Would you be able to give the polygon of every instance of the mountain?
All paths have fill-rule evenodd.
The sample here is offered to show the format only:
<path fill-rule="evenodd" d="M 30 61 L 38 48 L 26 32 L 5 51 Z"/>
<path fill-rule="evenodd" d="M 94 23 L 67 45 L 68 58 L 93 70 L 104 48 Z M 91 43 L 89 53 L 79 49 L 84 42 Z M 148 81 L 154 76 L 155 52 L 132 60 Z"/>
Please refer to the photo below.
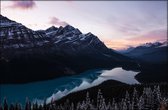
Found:
<path fill-rule="evenodd" d="M 7 18 L 1 15 L 0 16 L 0 24 L 1 22 L 0 26 L 1 30 L 0 34 L 1 40 L 1 45 L 2 45 L 1 49 L 13 49 L 30 48 L 35 47 L 42 46 L 48 43 L 49 41 L 48 37 L 44 34 L 39 33 L 30 29 L 29 29 L 23 25 L 14 21 L 10 20 Z"/>
<path fill-rule="evenodd" d="M 129 47 L 125 49 L 118 50 L 118 52 L 124 54 L 129 52 L 133 50 L 135 47 L 129 46 L 131 47 Z"/>
<path fill-rule="evenodd" d="M 168 74 L 168 68 L 167 70 L 168 62 L 167 64 L 168 60 L 168 43 L 166 40 L 165 42 L 161 42 L 147 43 L 143 44 L 131 49 L 131 50 L 124 53 L 123 54 L 132 58 L 138 62 L 140 66 L 140 73 L 136 75 L 136 79 L 140 82 L 146 83 L 147 82 L 168 82 L 168 78 L 167 80 Z"/>
<path fill-rule="evenodd" d="M 95 52 L 100 54 L 99 50 L 100 51 L 108 50 L 106 46 L 97 38 L 99 37 L 97 37 L 91 33 L 83 34 L 78 30 L 80 29 L 75 29 L 75 28 L 69 25 L 68 25 L 63 28 L 64 27 L 58 27 L 60 28 L 56 29 L 53 27 L 50 27 L 50 28 L 46 30 L 47 31 L 46 33 L 52 40 L 57 50 L 62 49 L 60 50 L 67 54 L 71 54 L 75 55 L 80 54 L 95 54 Z M 55 29 L 53 31 L 51 28 L 53 28 Z M 86 50 L 88 51 L 83 51 Z"/>
<path fill-rule="evenodd" d="M 168 61 L 167 57 L 168 51 L 167 52 L 168 46 L 168 42 L 166 41 L 162 42 L 147 43 L 143 44 L 131 49 L 132 50 L 126 51 L 125 50 L 124 54 L 130 57 L 135 58 L 139 60 L 146 61 L 146 62 L 159 63 L 166 63 Z"/>
<path fill-rule="evenodd" d="M 41 30 L 35 31 L 28 28 L 21 24 L 11 20 L 4 16 L 0 15 L 0 26 L 1 30 L 0 33 L 1 41 L 0 52 L 2 53 L 0 59 L 0 72 L 4 74 L 0 77 L 2 83 L 24 82 L 28 82 L 42 80 L 50 79 L 62 76 L 80 73 L 89 69 L 102 68 L 111 68 L 119 66 L 128 69 L 136 69 L 136 63 L 130 58 L 118 53 L 111 49 L 107 48 L 105 44 L 101 41 L 100 41 L 98 37 L 91 33 L 84 34 L 78 29 L 68 25 L 64 27 L 60 26 L 59 28 L 53 26 L 45 30 Z"/>

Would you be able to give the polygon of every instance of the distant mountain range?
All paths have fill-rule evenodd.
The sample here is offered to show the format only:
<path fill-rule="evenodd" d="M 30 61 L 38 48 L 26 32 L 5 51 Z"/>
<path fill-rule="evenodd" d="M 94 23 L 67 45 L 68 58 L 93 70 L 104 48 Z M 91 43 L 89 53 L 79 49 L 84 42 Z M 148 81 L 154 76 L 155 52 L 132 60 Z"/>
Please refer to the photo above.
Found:
<path fill-rule="evenodd" d="M 28 28 L 20 23 L 11 20 L 4 16 L 0 15 L 0 27 L 1 29 L 0 34 L 0 38 L 1 43 L 0 50 L 1 55 L 0 58 L 1 63 L 0 64 L 0 72 L 4 74 L 1 78 L 2 83 L 21 82 L 27 82 L 48 79 L 71 74 L 75 74 L 89 69 L 102 68 L 111 68 L 119 66 L 129 69 L 135 69 L 137 66 L 135 62 L 130 58 L 114 51 L 114 50 L 107 48 L 104 43 L 100 41 L 98 37 L 91 33 L 84 34 L 78 29 L 68 25 L 64 27 L 60 26 L 59 28 L 53 26 L 45 30 L 41 30 L 35 31 Z"/>
<path fill-rule="evenodd" d="M 167 41 L 163 42 L 158 42 L 150 43 L 146 43 L 142 45 L 140 45 L 136 47 L 132 47 L 128 49 L 124 52 L 121 52 L 127 56 L 132 58 L 138 62 L 140 66 L 140 73 L 136 75 L 136 79 L 140 82 L 168 82 L 168 68 L 167 70 L 168 64 L 168 42 Z"/>
<path fill-rule="evenodd" d="M 168 56 L 167 57 L 168 53 L 168 41 L 163 41 L 165 42 L 161 42 L 147 43 L 143 44 L 136 47 L 131 47 L 126 50 L 121 52 L 122 53 L 128 56 L 142 61 L 154 63 L 167 63 L 168 59 L 167 60 Z"/>

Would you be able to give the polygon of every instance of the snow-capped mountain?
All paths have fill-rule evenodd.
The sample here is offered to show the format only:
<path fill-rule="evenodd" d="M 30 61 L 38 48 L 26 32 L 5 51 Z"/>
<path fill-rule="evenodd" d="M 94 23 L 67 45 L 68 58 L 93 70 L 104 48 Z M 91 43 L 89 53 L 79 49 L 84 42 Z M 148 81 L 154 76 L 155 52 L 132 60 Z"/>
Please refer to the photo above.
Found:
<path fill-rule="evenodd" d="M 147 48 L 156 48 L 164 46 L 167 46 L 167 41 L 163 42 L 157 42 L 151 43 L 151 42 L 140 45 L 135 48 L 142 48 L 140 47 Z"/>
<path fill-rule="evenodd" d="M 0 15 L 0 29 L 1 27 L 0 36 L 1 40 L 0 53 L 2 53 L 0 57 L 0 61 L 1 61 L 0 65 L 1 71 L 7 75 L 6 78 L 2 77 L 2 81 L 6 79 L 6 81 L 10 80 L 8 76 L 14 73 L 21 77 L 19 80 L 27 81 L 32 80 L 46 79 L 64 75 L 67 74 L 72 74 L 94 68 L 111 67 L 121 66 L 126 68 L 130 68 L 135 67 L 136 64 L 128 57 L 122 55 L 106 47 L 106 45 L 101 41 L 100 41 L 98 37 L 91 33 L 84 34 L 78 29 L 68 25 L 64 27 L 60 26 L 59 28 L 53 26 L 45 30 L 41 30 L 35 31 L 28 28 L 21 24 L 11 20 L 4 16 Z M 28 75 L 26 80 L 24 75 Z M 36 75 L 32 78 L 32 75 Z"/>
<path fill-rule="evenodd" d="M 20 23 L 18 23 L 14 21 L 10 20 L 7 18 L 1 15 L 0 16 L 0 27 L 1 29 L 0 34 L 2 49 L 12 49 L 27 48 L 31 48 L 39 46 L 42 46 L 49 42 L 49 38 L 44 34 L 42 34 L 38 32 L 32 30 L 26 27 Z"/>
<path fill-rule="evenodd" d="M 104 44 L 104 43 L 99 40 L 98 37 L 89 32 L 90 33 L 85 34 L 81 33 L 81 31 L 80 30 L 69 25 L 68 25 L 64 27 L 54 28 L 56 27 L 51 27 L 46 30 L 46 35 L 50 36 L 55 47 L 57 47 L 57 49 L 60 49 L 61 47 L 61 50 L 68 54 L 73 52 L 73 54 L 81 53 L 82 51 L 85 53 L 89 52 L 100 51 L 101 48 L 101 51 L 105 51 L 102 49 L 108 50 L 108 49 Z M 85 49 L 89 50 L 84 52 Z"/>
<path fill-rule="evenodd" d="M 125 53 L 124 54 L 130 57 L 139 59 L 143 61 L 152 62 L 166 62 L 168 60 L 167 58 L 168 50 L 167 52 L 168 46 L 168 41 L 163 41 L 165 42 L 161 42 L 147 43 L 143 44 L 131 49 L 131 51 L 125 51 Z"/>
<path fill-rule="evenodd" d="M 123 54 L 128 53 L 131 51 L 138 49 L 147 49 L 151 48 L 149 49 L 153 48 L 157 48 L 164 47 L 168 46 L 168 41 L 165 41 L 161 42 L 152 42 L 154 43 L 148 42 L 135 47 L 132 46 L 126 49 L 118 51 L 121 53 L 125 53 Z"/>
<path fill-rule="evenodd" d="M 47 29 L 42 31 L 34 31 L 28 28 L 21 24 L 11 20 L 1 15 L 0 17 L 1 19 L 1 30 L 0 34 L 2 46 L 1 48 L 6 49 L 12 49 L 31 48 L 38 47 L 47 45 L 48 44 L 54 46 L 55 50 L 59 50 L 60 49 L 65 52 L 68 53 L 72 53 L 72 51 L 75 52 L 81 51 L 81 50 L 86 48 L 90 48 L 90 50 L 94 48 L 95 49 L 96 48 L 97 49 L 103 47 L 104 49 L 108 49 L 107 48 L 96 36 L 91 33 L 84 34 L 80 32 L 80 30 L 73 27 L 69 25 L 62 27 L 62 26 L 58 28 L 53 26 Z"/>
<path fill-rule="evenodd" d="M 1 33 L 0 31 L 1 42 L 2 46 L 0 47 L 4 50 L 3 54 L 7 51 L 10 53 L 8 50 L 14 49 L 20 52 L 22 48 L 23 49 L 27 48 L 29 51 L 25 50 L 23 51 L 25 52 L 29 52 L 30 50 L 31 48 L 31 51 L 37 52 L 36 48 L 37 49 L 44 53 L 47 50 L 47 52 L 51 50 L 56 52 L 62 54 L 62 53 L 70 55 L 93 54 L 95 54 L 106 57 L 111 57 L 111 54 L 115 54 L 113 53 L 115 52 L 110 49 L 108 49 L 102 41 L 100 41 L 98 37 L 91 33 L 83 34 L 80 30 L 69 25 L 68 25 L 64 27 L 60 26 L 59 28 L 53 26 L 45 30 L 34 31 L 26 27 L 20 23 L 18 23 L 7 18 L 1 15 Z M 113 55 L 114 59 L 119 59 L 120 61 L 120 58 L 116 57 L 117 53 L 116 55 Z M 50 48 L 50 49 L 45 49 L 47 48 L 45 47 Z"/>
<path fill-rule="evenodd" d="M 160 47 L 164 47 L 168 46 L 168 41 L 164 41 L 164 43 L 163 41 L 159 47 L 158 45 L 158 49 Z"/>

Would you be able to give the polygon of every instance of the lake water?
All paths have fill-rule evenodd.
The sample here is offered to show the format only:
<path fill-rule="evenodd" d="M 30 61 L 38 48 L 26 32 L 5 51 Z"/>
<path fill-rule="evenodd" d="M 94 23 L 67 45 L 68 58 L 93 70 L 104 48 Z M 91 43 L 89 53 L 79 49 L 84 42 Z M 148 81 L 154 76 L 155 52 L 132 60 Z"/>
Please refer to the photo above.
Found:
<path fill-rule="evenodd" d="M 32 101 L 38 101 L 39 105 L 41 102 L 42 104 L 45 98 L 48 104 L 52 100 L 56 100 L 61 98 L 73 92 L 74 92 L 92 87 L 98 85 L 107 80 L 113 79 L 111 80 L 116 80 L 129 84 L 135 84 L 139 83 L 134 77 L 138 72 L 124 70 L 120 67 L 109 70 L 102 70 L 100 69 L 90 70 L 77 75 L 69 76 L 58 78 L 51 80 L 37 82 L 24 84 L 1 84 L 0 87 L 0 102 L 1 104 L 5 96 L 10 104 L 12 101 L 13 103 L 18 102 L 22 103 L 20 104 L 25 104 L 26 97 L 27 97 Z"/>

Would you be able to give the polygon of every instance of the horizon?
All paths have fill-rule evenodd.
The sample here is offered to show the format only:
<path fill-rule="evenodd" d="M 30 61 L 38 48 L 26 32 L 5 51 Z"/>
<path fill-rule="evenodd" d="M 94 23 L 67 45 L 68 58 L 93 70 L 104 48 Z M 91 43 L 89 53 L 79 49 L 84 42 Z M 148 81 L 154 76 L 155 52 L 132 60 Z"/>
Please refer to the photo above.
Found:
<path fill-rule="evenodd" d="M 21 23 L 27 27 L 34 30 L 43 30 L 53 26 L 57 27 L 61 26 L 65 26 L 68 24 L 74 27 L 79 29 L 82 33 L 86 33 L 90 32 L 97 36 L 100 40 L 104 42 L 107 47 L 117 50 L 120 50 L 128 48 L 131 46 L 137 46 L 149 42 L 153 42 L 160 41 L 167 38 L 167 13 L 166 8 L 167 6 L 166 1 L 127 1 L 123 2 L 119 1 L 46 1 L 36 1 L 33 0 L 29 1 L 1 1 L 1 15 L 5 16 L 10 19 L 15 21 Z M 46 7 L 46 5 L 49 6 L 51 7 Z"/>

